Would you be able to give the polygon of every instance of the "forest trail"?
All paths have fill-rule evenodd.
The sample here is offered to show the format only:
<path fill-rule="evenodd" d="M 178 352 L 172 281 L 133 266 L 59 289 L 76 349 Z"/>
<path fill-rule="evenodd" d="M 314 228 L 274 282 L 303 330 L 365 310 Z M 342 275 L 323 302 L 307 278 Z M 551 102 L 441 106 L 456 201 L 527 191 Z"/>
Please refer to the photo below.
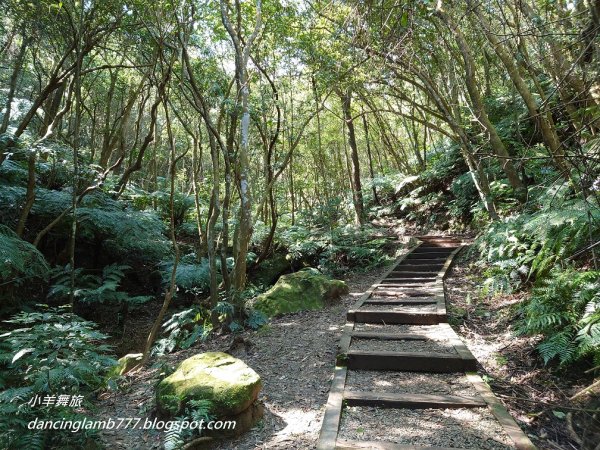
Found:
<path fill-rule="evenodd" d="M 365 292 L 347 313 L 347 320 L 339 345 L 337 362 L 317 447 L 321 450 L 342 449 L 438 449 L 447 448 L 498 449 L 532 449 L 536 448 L 477 373 L 476 360 L 447 322 L 444 280 L 454 258 L 464 246 L 459 239 L 437 236 L 419 236 L 420 245 L 402 257 L 374 284 Z"/>

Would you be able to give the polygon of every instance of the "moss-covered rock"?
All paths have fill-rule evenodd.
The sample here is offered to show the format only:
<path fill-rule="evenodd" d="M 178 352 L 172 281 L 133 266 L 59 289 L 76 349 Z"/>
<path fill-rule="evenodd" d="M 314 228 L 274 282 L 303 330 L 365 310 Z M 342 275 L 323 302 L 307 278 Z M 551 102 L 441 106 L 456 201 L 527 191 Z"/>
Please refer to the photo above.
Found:
<path fill-rule="evenodd" d="M 218 418 L 233 416 L 237 415 L 249 408 L 256 399 L 262 386 L 260 376 L 242 361 L 230 355 L 219 352 L 209 352 L 196 355 L 183 361 L 172 374 L 160 382 L 157 389 L 157 404 L 161 413 L 174 416 L 182 412 L 186 403 L 190 400 L 209 400 L 212 404 L 211 413 Z"/>
<path fill-rule="evenodd" d="M 315 310 L 322 309 L 328 301 L 333 300 L 349 292 L 346 283 L 340 280 L 332 280 L 315 269 L 309 268 L 292 274 L 282 275 L 274 286 L 268 291 L 252 300 L 249 306 L 262 312 L 270 317 L 282 314 L 306 310 Z"/>
<path fill-rule="evenodd" d="M 118 359 L 118 364 L 112 368 L 109 372 L 109 377 L 124 375 L 142 361 L 143 355 L 142 353 L 134 353 L 132 354 L 128 354 Z"/>

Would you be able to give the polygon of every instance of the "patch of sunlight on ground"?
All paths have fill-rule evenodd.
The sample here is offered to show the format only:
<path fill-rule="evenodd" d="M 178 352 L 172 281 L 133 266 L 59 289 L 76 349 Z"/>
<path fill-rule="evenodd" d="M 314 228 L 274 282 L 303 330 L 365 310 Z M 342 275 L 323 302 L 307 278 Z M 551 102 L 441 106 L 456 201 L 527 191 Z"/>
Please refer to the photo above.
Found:
<path fill-rule="evenodd" d="M 309 434 L 313 432 L 318 432 L 320 425 L 320 421 L 318 417 L 318 411 L 314 410 L 309 410 L 305 411 L 300 409 L 291 409 L 283 412 L 278 412 L 278 415 L 286 422 L 286 427 L 276 433 L 274 437 L 276 441 L 286 436 L 297 434 Z"/>

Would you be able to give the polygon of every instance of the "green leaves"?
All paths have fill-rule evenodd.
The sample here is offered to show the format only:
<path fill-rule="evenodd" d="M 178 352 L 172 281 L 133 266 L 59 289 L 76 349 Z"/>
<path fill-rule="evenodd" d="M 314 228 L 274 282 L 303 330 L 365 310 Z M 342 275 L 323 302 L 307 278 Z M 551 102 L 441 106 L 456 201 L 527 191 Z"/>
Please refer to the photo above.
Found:
<path fill-rule="evenodd" d="M 519 332 L 527 334 L 541 334 L 545 338 L 537 347 L 546 364 L 555 358 L 563 366 L 589 356 L 593 357 L 596 361 L 600 361 L 600 271 L 577 271 L 573 269 L 562 270 L 554 270 L 549 277 L 538 283 L 533 290 L 531 298 L 521 309 L 522 317 L 519 323 Z"/>
<path fill-rule="evenodd" d="M 129 266 L 113 264 L 108 266 L 104 267 L 101 277 L 91 274 L 87 274 L 80 268 L 75 270 L 75 274 L 76 280 L 74 294 L 75 299 L 83 303 L 108 303 L 127 304 L 131 306 L 138 306 L 153 299 L 153 296 L 131 296 L 125 291 L 119 290 L 122 279 L 125 275 L 124 271 L 130 268 Z M 59 269 L 55 270 L 54 282 L 49 291 L 49 297 L 64 300 L 69 299 L 71 288 L 71 271 L 68 265 L 63 269 Z"/>
<path fill-rule="evenodd" d="M 11 230 L 7 227 L 0 224 L 0 282 L 11 282 L 17 285 L 31 281 L 36 278 L 41 279 L 45 279 L 49 272 L 49 267 L 43 255 L 31 244 L 21 239 Z"/>
<path fill-rule="evenodd" d="M 27 403 L 34 395 L 84 395 L 84 402 L 88 404 L 91 391 L 103 385 L 105 372 L 117 363 L 110 355 L 113 348 L 103 343 L 108 337 L 96 330 L 96 325 L 66 311 L 66 308 L 49 308 L 39 304 L 37 311 L 17 314 L 5 322 L 11 327 L 0 335 L 0 416 L 4 417 L 0 425 L 0 447 L 9 449 L 18 448 L 66 448 L 69 440 L 79 449 L 82 444 L 73 442 L 87 437 L 85 433 L 62 433 L 27 430 L 27 423 L 34 419 L 46 419 L 81 420 L 84 416 L 75 409 L 66 407 L 36 408 Z"/>
<path fill-rule="evenodd" d="M 163 324 L 163 331 L 167 336 L 157 341 L 152 351 L 155 354 L 161 355 L 166 353 L 170 353 L 177 348 L 188 348 L 197 342 L 206 340 L 212 330 L 212 325 L 210 322 L 210 315 L 208 311 L 198 306 L 194 306 L 174 314 Z"/>

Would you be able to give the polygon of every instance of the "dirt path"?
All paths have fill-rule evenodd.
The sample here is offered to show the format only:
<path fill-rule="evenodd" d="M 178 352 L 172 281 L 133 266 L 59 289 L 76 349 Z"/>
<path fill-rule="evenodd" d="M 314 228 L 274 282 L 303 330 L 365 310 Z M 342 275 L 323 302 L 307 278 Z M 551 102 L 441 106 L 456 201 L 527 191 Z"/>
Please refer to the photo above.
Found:
<path fill-rule="evenodd" d="M 387 266 L 366 274 L 354 274 L 347 281 L 351 293 L 320 311 L 303 312 L 273 319 L 269 325 L 258 331 L 245 331 L 241 336 L 249 345 L 231 351 L 235 356 L 243 360 L 261 376 L 264 386 L 259 398 L 265 405 L 265 416 L 255 428 L 236 439 L 217 443 L 214 448 L 225 450 L 246 449 L 303 449 L 314 448 L 317 438 L 331 380 L 337 345 L 345 319 L 345 312 L 367 288 L 386 271 Z M 152 418 L 154 406 L 154 387 L 161 378 L 161 368 L 149 369 L 128 378 L 122 391 L 104 396 L 95 415 L 99 418 L 133 417 Z M 162 448 L 161 432 L 137 430 L 103 432 L 103 440 L 110 449 L 155 449 Z M 231 346 L 232 336 L 216 336 L 207 342 L 165 357 L 162 364 L 174 365 L 195 354 L 207 351 L 225 351 Z"/>
<path fill-rule="evenodd" d="M 587 411 L 579 411 L 577 418 L 580 422 L 589 422 L 580 426 L 596 429 L 596 435 L 590 439 L 596 443 L 590 447 L 576 441 L 570 428 L 580 425 L 569 419 L 569 408 L 581 409 L 583 407 L 569 403 L 569 397 L 592 381 L 581 371 L 564 372 L 543 364 L 536 351 L 539 338 L 516 335 L 513 320 L 515 307 L 524 300 L 524 294 L 506 295 L 488 298 L 481 291 L 483 277 L 464 255 L 455 266 L 446 281 L 449 310 L 449 321 L 467 344 L 470 350 L 477 358 L 488 383 L 496 395 L 506 406 L 522 428 L 526 430 L 538 448 L 552 450 L 570 450 L 582 448 L 594 448 L 600 440 L 600 421 Z"/>

